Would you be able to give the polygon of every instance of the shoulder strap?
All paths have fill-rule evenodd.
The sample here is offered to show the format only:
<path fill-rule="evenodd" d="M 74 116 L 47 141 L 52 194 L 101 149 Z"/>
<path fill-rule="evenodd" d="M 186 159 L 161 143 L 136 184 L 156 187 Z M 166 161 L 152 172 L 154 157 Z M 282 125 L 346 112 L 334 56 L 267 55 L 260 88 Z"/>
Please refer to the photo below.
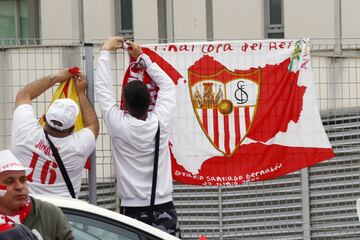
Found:
<path fill-rule="evenodd" d="M 158 166 L 159 150 L 160 131 L 160 125 L 158 125 L 158 127 L 155 138 L 155 146 L 154 163 L 153 172 L 152 185 L 151 196 L 150 207 L 153 208 L 155 204 L 156 187 L 157 179 Z"/>
<path fill-rule="evenodd" d="M 44 131 L 46 138 L 51 148 L 53 155 L 56 160 L 63 177 L 64 180 L 72 197 L 72 198 L 76 198 L 75 195 L 74 189 L 68 174 L 60 156 L 56 148 L 53 143 L 48 136 L 48 132 Z"/>

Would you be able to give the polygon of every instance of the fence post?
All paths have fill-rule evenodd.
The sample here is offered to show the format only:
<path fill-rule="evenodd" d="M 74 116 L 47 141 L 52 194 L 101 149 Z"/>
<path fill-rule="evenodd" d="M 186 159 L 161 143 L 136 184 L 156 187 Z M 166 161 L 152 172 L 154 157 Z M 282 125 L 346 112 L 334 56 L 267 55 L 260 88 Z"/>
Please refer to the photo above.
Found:
<path fill-rule="evenodd" d="M 336 0 L 334 1 L 334 5 L 335 29 L 335 35 L 336 39 L 335 40 L 335 44 L 334 51 L 336 56 L 342 56 L 342 8 L 341 10 L 342 5 L 341 0 Z"/>
<path fill-rule="evenodd" d="M 309 189 L 309 183 L 308 168 L 305 168 L 301 170 L 301 174 L 302 192 L 302 202 L 303 222 L 303 239 L 305 240 L 309 240 L 311 239 L 310 222 L 310 208 Z"/>
<path fill-rule="evenodd" d="M 89 101 L 92 103 L 93 107 L 95 102 L 94 95 L 94 84 L 93 63 L 94 58 L 93 53 L 93 43 L 86 43 L 84 44 L 85 56 L 85 70 L 87 78 L 87 94 Z M 96 151 L 95 151 L 91 154 L 90 159 L 91 167 L 89 171 L 88 185 L 89 187 L 89 203 L 96 205 L 97 201 L 96 186 Z"/>
<path fill-rule="evenodd" d="M 173 0 L 166 0 L 166 28 L 167 38 L 167 42 L 174 42 L 174 18 L 173 13 L 174 15 L 173 6 Z"/>

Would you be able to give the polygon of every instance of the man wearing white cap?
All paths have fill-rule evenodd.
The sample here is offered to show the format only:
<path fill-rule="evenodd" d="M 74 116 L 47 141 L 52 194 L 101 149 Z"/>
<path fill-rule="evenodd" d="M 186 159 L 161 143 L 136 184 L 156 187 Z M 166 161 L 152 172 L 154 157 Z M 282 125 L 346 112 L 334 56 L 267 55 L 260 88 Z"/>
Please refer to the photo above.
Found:
<path fill-rule="evenodd" d="M 86 95 L 86 80 L 85 76 L 81 74 L 73 76 L 66 68 L 57 74 L 44 77 L 30 83 L 17 93 L 15 109 L 13 114 L 12 131 L 12 139 L 11 150 L 24 166 L 32 168 L 32 172 L 28 175 L 29 189 L 31 193 L 54 195 L 68 197 L 78 197 L 80 191 L 82 172 L 87 159 L 91 153 L 95 150 L 95 143 L 99 130 L 99 126 L 97 116 L 93 108 Z M 72 99 L 58 99 L 51 104 L 44 118 L 45 122 L 44 128 L 40 125 L 31 104 L 33 99 L 37 97 L 56 84 L 67 80 L 72 77 L 75 77 L 75 86 L 78 97 L 80 108 Z M 73 132 L 76 119 L 81 110 L 84 125 L 83 129 L 77 132 Z M 64 167 L 69 179 L 67 183 L 58 163 L 59 159 L 63 162 Z M 55 159 L 56 152 L 60 156 Z M 69 181 L 73 189 L 69 188 Z M 52 147 L 57 150 L 52 152 Z"/>
<path fill-rule="evenodd" d="M 31 173 L 32 169 L 30 168 L 25 168 L 15 156 L 8 150 L 0 151 L 0 185 L 5 187 L 3 194 L 0 198 L 0 214 L 4 230 L 9 230 L 12 226 L 16 227 L 13 229 L 16 230 L 18 224 L 23 224 L 40 240 L 70 240 L 74 239 L 70 225 L 69 225 L 65 216 L 59 208 L 51 204 L 32 197 L 29 197 L 26 176 Z M 9 234 L 26 233 L 27 228 L 23 228 L 16 232 L 9 232 Z M 34 238 L 25 238 L 29 240 Z M 14 239 L 21 239 L 19 238 L 11 238 Z"/>

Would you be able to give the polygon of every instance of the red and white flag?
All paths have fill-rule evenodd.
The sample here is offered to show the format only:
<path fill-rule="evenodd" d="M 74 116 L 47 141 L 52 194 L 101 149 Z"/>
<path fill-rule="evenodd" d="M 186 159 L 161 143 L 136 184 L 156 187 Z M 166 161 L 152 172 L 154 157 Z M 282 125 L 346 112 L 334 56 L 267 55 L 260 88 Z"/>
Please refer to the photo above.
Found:
<path fill-rule="evenodd" d="M 324 130 L 316 104 L 308 40 L 290 40 L 278 41 L 264 40 L 260 41 L 244 41 L 166 44 L 147 46 L 142 49 L 173 79 L 177 89 L 177 109 L 174 114 L 170 142 L 174 179 L 182 183 L 201 185 L 228 185 L 274 178 L 334 157 L 333 151 Z M 140 79 L 147 83 L 155 105 L 158 88 L 145 72 L 133 70 L 130 65 L 125 75 L 124 84 L 133 79 Z"/>

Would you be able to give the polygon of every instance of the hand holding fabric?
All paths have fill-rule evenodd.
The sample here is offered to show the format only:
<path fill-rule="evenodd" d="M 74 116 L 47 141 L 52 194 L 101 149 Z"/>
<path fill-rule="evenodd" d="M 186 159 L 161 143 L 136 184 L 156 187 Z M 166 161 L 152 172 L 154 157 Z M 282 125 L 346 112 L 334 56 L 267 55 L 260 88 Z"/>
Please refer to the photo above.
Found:
<path fill-rule="evenodd" d="M 109 37 L 106 41 L 101 48 L 101 50 L 110 51 L 118 49 L 123 48 L 124 41 L 124 37 L 114 36 L 113 37 Z"/>
<path fill-rule="evenodd" d="M 77 78 L 74 82 L 75 82 L 75 86 L 76 92 L 79 94 L 77 95 L 81 94 L 85 94 L 87 87 L 87 83 L 86 76 L 84 74 L 80 73 Z"/>
<path fill-rule="evenodd" d="M 62 70 L 58 72 L 58 73 L 54 75 L 54 83 L 61 83 L 71 78 L 73 75 L 69 70 L 69 68 L 66 68 Z"/>

